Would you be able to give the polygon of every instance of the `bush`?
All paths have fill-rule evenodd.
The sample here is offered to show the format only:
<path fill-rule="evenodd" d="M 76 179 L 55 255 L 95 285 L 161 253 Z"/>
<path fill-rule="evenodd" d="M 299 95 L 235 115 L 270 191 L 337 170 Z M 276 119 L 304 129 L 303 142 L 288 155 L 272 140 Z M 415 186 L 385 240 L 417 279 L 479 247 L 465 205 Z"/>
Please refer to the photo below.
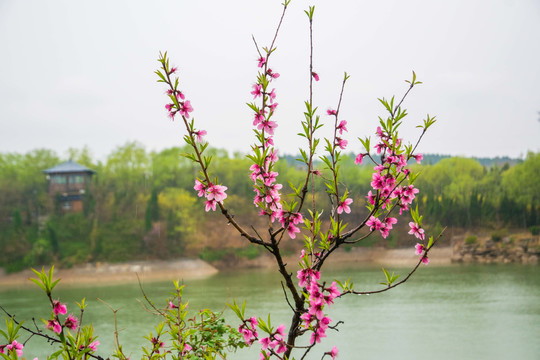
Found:
<path fill-rule="evenodd" d="M 532 235 L 536 236 L 540 235 L 540 226 L 536 225 L 535 226 L 531 226 L 529 229 Z"/>
<path fill-rule="evenodd" d="M 470 245 L 476 244 L 478 240 L 477 236 L 473 235 L 468 235 L 465 240 L 465 244 Z"/>
<path fill-rule="evenodd" d="M 502 241 L 503 237 L 505 237 L 507 233 L 506 229 L 495 230 L 491 235 L 491 239 L 495 242 L 499 242 Z"/>

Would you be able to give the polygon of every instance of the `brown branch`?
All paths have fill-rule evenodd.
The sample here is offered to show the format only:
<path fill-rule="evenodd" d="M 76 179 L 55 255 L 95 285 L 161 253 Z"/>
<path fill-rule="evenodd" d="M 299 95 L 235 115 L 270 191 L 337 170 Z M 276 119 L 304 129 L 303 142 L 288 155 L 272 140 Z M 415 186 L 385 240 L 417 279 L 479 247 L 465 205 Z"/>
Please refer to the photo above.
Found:
<path fill-rule="evenodd" d="M 400 285 L 404 283 L 414 274 L 421 264 L 424 257 L 427 257 L 429 252 L 446 230 L 446 226 L 433 242 L 431 246 L 425 249 L 420 259 L 415 266 L 404 279 L 387 287 L 383 289 L 370 291 L 365 291 L 359 292 L 352 290 L 347 291 L 342 293 L 338 297 L 349 294 L 362 295 L 367 295 L 385 292 Z"/>

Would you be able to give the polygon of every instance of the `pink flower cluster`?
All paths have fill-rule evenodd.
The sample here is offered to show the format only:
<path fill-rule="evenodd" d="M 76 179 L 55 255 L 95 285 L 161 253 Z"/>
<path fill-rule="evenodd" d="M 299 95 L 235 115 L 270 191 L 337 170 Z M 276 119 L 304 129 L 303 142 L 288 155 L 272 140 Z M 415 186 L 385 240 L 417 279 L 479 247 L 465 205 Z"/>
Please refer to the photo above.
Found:
<path fill-rule="evenodd" d="M 285 340 L 284 341 L 285 335 L 285 325 L 283 324 L 278 326 L 276 330 L 267 337 L 263 338 L 262 337 L 259 341 L 262 350 L 260 355 L 260 359 L 263 360 L 268 357 L 266 350 L 270 348 L 278 354 L 284 353 L 288 349 Z"/>
<path fill-rule="evenodd" d="M 245 343 L 249 345 L 252 345 L 255 340 L 257 340 L 258 334 L 256 330 L 256 326 L 258 325 L 258 320 L 254 317 L 252 317 L 246 321 L 243 322 L 239 327 L 238 331 L 243 335 Z"/>
<path fill-rule="evenodd" d="M 321 339 L 326 337 L 326 331 L 331 319 L 325 316 L 323 310 L 325 305 L 333 304 L 333 301 L 340 293 L 335 282 L 332 283 L 330 287 L 325 287 L 318 282 L 320 279 L 320 273 L 310 268 L 305 268 L 297 272 L 298 283 L 300 287 L 307 290 L 308 297 L 307 301 L 309 305 L 308 311 L 301 315 L 305 327 L 313 330 L 309 344 L 320 343 Z"/>
<path fill-rule="evenodd" d="M 253 85 L 253 90 L 251 93 L 255 99 L 262 98 L 262 105 L 260 108 L 254 105 L 250 105 L 254 112 L 254 116 L 253 125 L 257 130 L 258 137 L 261 142 L 260 146 L 254 146 L 255 149 L 262 149 L 261 153 L 264 158 L 258 163 L 254 163 L 250 168 L 251 173 L 250 177 L 254 184 L 254 205 L 261 208 L 259 215 L 264 216 L 269 216 L 272 222 L 278 220 L 282 226 L 287 232 L 291 238 L 295 238 L 300 231 L 297 225 L 303 221 L 302 214 L 287 212 L 282 210 L 280 189 L 284 186 L 276 181 L 278 173 L 272 170 L 274 165 L 278 160 L 277 152 L 273 149 L 274 144 L 273 140 L 274 132 L 278 125 L 271 118 L 277 106 L 275 88 L 268 92 L 263 86 L 263 82 L 261 79 L 258 83 Z M 272 71 L 268 66 L 267 58 L 261 56 L 258 60 L 258 68 L 265 68 L 264 72 L 258 75 L 267 79 L 269 84 L 274 79 L 278 78 L 279 74 Z"/>
<path fill-rule="evenodd" d="M 282 184 L 277 183 L 276 180 L 278 173 L 271 170 L 273 166 L 279 158 L 272 147 L 264 160 L 264 165 L 253 164 L 250 168 L 252 172 L 250 177 L 254 183 L 254 190 L 256 194 L 254 198 L 254 203 L 256 206 L 265 209 L 259 214 L 263 215 L 267 214 L 272 216 L 273 221 L 277 216 L 277 212 L 282 209 L 281 201 L 281 196 L 279 191 L 282 187 Z"/>
<path fill-rule="evenodd" d="M 415 254 L 418 255 L 422 255 L 421 262 L 426 265 L 429 263 L 429 258 L 424 253 L 425 248 L 423 244 L 417 243 L 415 246 Z"/>
<path fill-rule="evenodd" d="M 63 325 L 59 322 L 58 314 L 64 315 L 67 313 L 67 309 L 66 305 L 62 303 L 58 300 L 53 300 L 52 303 L 54 317 L 52 319 L 48 320 L 45 326 L 48 329 L 58 334 L 62 332 L 63 327 L 67 328 L 71 330 L 76 330 L 78 325 L 78 318 L 70 314 L 65 318 Z"/>
<path fill-rule="evenodd" d="M 211 185 L 206 185 L 206 184 L 197 179 L 196 178 L 194 189 L 197 190 L 199 198 L 204 196 L 207 200 L 205 202 L 205 209 L 207 212 L 211 209 L 215 212 L 217 203 L 221 203 L 227 198 L 227 194 L 224 192 L 228 189 L 226 186 L 210 184 Z"/>
<path fill-rule="evenodd" d="M 182 356 L 186 356 L 192 349 L 192 347 L 188 344 L 184 344 L 182 352 Z"/>
<path fill-rule="evenodd" d="M 8 354 L 16 353 L 17 357 L 19 358 L 23 356 L 23 352 L 24 344 L 20 343 L 15 340 L 13 340 L 13 342 L 9 344 L 4 345 L 0 345 L 0 354 L 5 354 L 10 355 Z"/>
<path fill-rule="evenodd" d="M 373 216 L 371 216 L 369 220 L 366 223 L 367 226 L 369 226 L 371 231 L 380 231 L 381 234 L 383 238 L 386 238 L 389 234 L 390 230 L 391 230 L 393 225 L 397 223 L 397 219 L 392 217 L 387 217 L 382 221 L 380 221 L 377 217 Z"/>
<path fill-rule="evenodd" d="M 327 113 L 327 114 L 331 116 L 336 116 L 336 124 L 335 128 L 336 132 L 335 139 L 335 145 L 343 150 L 345 150 L 348 144 L 348 141 L 342 138 L 343 132 L 348 132 L 347 127 L 346 129 L 347 121 L 343 120 L 338 124 L 337 121 L 337 110 L 329 109 L 328 108 Z M 338 135 L 339 132 L 339 137 Z"/>
<path fill-rule="evenodd" d="M 165 105 L 165 107 L 169 114 L 169 117 L 174 120 L 175 115 L 178 113 L 186 118 L 190 117 L 189 113 L 194 111 L 189 100 L 185 100 L 185 96 L 181 91 L 177 90 L 173 90 L 169 89 L 167 93 L 172 99 L 173 101 L 175 97 L 179 106 L 176 105 L 176 101 Z"/>
<path fill-rule="evenodd" d="M 380 140 L 375 147 L 377 154 L 381 155 L 381 163 L 376 165 L 372 177 L 371 185 L 374 192 L 370 190 L 366 196 L 368 203 L 374 206 L 379 205 L 384 209 L 391 210 L 394 205 L 399 206 L 399 211 L 400 215 L 409 210 L 409 205 L 411 205 L 419 190 L 412 185 L 404 186 L 398 184 L 398 176 L 403 175 L 408 179 L 409 171 L 406 167 L 408 159 L 406 155 L 396 150 L 400 148 L 402 139 L 395 139 L 380 127 L 378 127 L 376 133 Z M 386 239 L 393 225 L 397 223 L 397 219 L 392 217 L 386 217 L 382 220 L 372 215 L 365 225 L 369 226 L 371 231 L 380 231 L 381 235 Z M 424 230 L 419 227 L 416 223 L 411 222 L 409 234 L 413 234 L 420 239 L 424 240 Z M 367 153 L 360 154 L 355 158 L 355 163 L 361 164 L 364 156 L 369 155 Z M 423 157 L 421 154 L 416 155 L 411 155 L 419 164 Z"/>
<path fill-rule="evenodd" d="M 86 346 L 84 345 L 80 345 L 79 349 L 82 350 L 84 350 L 86 348 L 90 349 L 92 351 L 97 351 L 97 347 L 101 344 L 100 343 L 99 341 L 93 341 Z M 92 338 L 90 338 L 90 341 L 92 341 Z"/>

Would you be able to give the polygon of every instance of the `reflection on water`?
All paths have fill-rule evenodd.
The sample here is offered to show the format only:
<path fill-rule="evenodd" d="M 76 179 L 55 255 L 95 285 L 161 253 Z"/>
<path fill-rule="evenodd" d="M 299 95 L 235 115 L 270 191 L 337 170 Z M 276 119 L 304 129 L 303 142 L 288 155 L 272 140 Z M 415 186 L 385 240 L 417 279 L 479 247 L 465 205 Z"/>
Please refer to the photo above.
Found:
<path fill-rule="evenodd" d="M 350 296 L 339 299 L 329 311 L 329 318 L 346 321 L 339 328 L 339 332 L 331 332 L 319 347 L 319 354 L 335 345 L 340 349 L 339 359 L 515 359 L 540 359 L 540 267 L 511 265 L 430 267 L 423 268 L 405 284 L 389 292 L 368 296 Z M 95 298 L 102 299 L 119 310 L 118 317 L 121 341 L 134 359 L 141 357 L 140 347 L 156 318 L 144 311 L 137 299 L 143 299 L 137 285 L 82 287 L 64 286 L 60 283 L 55 296 L 68 303 L 68 310 L 77 315 L 75 302 L 86 296 L 89 305 L 84 316 L 86 321 L 92 321 L 101 343 L 99 354 L 106 357 L 112 352 L 114 324 L 112 312 Z M 289 309 L 285 303 L 277 274 L 265 271 L 223 272 L 208 279 L 188 281 L 184 295 L 189 299 L 191 309 L 210 308 L 216 311 L 225 309 L 224 302 L 247 300 L 246 314 L 265 317 L 271 312 L 273 324 L 288 323 Z M 31 315 L 37 315 L 36 324 L 41 325 L 39 317 L 47 318 L 49 314 L 45 296 L 34 288 L 0 290 L 0 304 L 17 314 L 18 319 L 26 318 L 29 325 Z M 352 278 L 356 289 L 373 290 L 383 278 L 380 269 L 332 269 L 326 272 L 327 280 Z M 166 298 L 172 289 L 172 282 L 143 284 L 147 295 L 157 301 Z M 25 357 L 45 359 L 50 345 L 32 340 L 25 350 Z M 258 359 L 257 349 L 232 354 L 231 359 Z M 226 311 L 230 323 L 238 323 L 231 311 Z M 312 359 L 320 359 L 321 355 L 313 355 Z"/>

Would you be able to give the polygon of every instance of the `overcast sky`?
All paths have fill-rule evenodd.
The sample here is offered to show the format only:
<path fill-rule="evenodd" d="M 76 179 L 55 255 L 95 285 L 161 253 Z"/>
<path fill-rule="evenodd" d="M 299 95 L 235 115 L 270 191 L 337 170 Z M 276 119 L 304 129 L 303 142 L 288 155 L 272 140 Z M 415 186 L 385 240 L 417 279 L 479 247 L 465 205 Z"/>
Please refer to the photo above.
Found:
<path fill-rule="evenodd" d="M 250 91 L 257 74 L 257 54 L 251 37 L 253 33 L 260 46 L 269 45 L 281 13 L 280 0 L 185 1 L 181 0 L 146 1 L 0 0 L 0 152 L 25 152 L 38 148 L 52 149 L 64 157 L 68 148 L 88 146 L 96 158 L 103 159 L 117 147 L 129 141 L 138 141 L 151 151 L 182 145 L 182 122 L 168 120 L 164 106 L 167 102 L 164 85 L 156 82 L 157 57 L 160 51 L 168 51 L 173 63 L 178 66 L 182 90 L 191 101 L 198 126 L 208 131 L 207 139 L 213 146 L 245 152 L 250 149 L 252 115 L 245 103 L 251 101 Z M 428 113 L 439 120 L 420 146 L 420 152 L 472 156 L 503 156 L 522 157 L 529 151 L 540 151 L 540 0 L 368 1 L 315 1 L 293 0 L 286 16 L 270 66 L 282 76 L 274 82 L 278 98 L 276 146 L 282 153 L 297 153 L 304 100 L 308 98 L 309 62 L 308 21 L 303 11 L 313 2 L 316 6 L 314 27 L 315 49 L 314 65 L 321 79 L 315 86 L 315 102 L 324 118 L 325 109 L 336 106 L 344 70 L 350 74 L 342 105 L 341 118 L 348 121 L 350 150 L 356 152 L 362 148 L 356 138 L 374 134 L 378 116 L 385 114 L 377 97 L 402 97 L 413 69 L 422 83 L 404 104 L 409 111 L 402 135 L 411 142 L 418 133 L 415 127 Z"/>

